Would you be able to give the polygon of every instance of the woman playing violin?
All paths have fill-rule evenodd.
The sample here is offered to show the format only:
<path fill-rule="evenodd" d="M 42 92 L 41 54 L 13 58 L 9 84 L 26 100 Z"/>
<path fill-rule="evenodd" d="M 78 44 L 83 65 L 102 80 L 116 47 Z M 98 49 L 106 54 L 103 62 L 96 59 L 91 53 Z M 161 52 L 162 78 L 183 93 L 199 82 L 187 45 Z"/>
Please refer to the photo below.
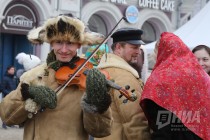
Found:
<path fill-rule="evenodd" d="M 24 125 L 24 140 L 65 140 L 69 139 L 80 140 L 88 140 L 89 135 L 96 137 L 102 137 L 110 135 L 110 130 L 112 122 L 109 106 L 111 102 L 111 98 L 109 94 L 104 93 L 96 96 L 101 98 L 100 99 L 92 101 L 97 92 L 92 92 L 91 96 L 84 94 L 84 91 L 79 89 L 78 85 L 73 85 L 67 86 L 62 90 L 58 96 L 57 90 L 62 85 L 57 80 L 55 76 L 57 71 L 64 66 L 75 68 L 75 63 L 81 59 L 77 55 L 77 50 L 83 45 L 93 45 L 101 43 L 103 38 L 102 38 L 95 33 L 85 32 L 85 26 L 83 22 L 78 19 L 61 15 L 47 20 L 42 26 L 29 32 L 28 39 L 33 43 L 41 43 L 46 42 L 50 44 L 53 50 L 48 55 L 46 63 L 28 71 L 21 76 L 19 85 L 16 90 L 12 91 L 2 102 L 0 105 L 0 116 L 7 125 L 15 125 L 23 123 Z M 90 106 L 95 108 L 94 112 L 88 111 Z M 97 107 L 103 104 L 103 108 Z M 97 91 L 101 91 L 101 89 L 94 89 Z M 108 99 L 102 101 L 101 99 Z M 81 106 L 81 100 L 83 103 Z"/>

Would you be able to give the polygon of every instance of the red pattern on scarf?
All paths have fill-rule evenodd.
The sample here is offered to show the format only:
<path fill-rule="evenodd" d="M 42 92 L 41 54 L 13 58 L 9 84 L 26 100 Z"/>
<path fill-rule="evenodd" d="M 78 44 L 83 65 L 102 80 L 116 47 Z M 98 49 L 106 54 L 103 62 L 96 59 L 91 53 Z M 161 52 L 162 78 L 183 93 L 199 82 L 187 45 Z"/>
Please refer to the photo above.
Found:
<path fill-rule="evenodd" d="M 144 110 L 144 99 L 149 99 L 153 101 L 160 106 L 174 113 L 182 122 L 185 126 L 200 137 L 206 140 L 210 140 L 210 78 L 198 63 L 195 57 L 188 47 L 183 43 L 181 39 L 172 33 L 165 32 L 162 33 L 158 50 L 157 61 L 152 72 L 145 85 L 140 102 L 140 104 Z M 191 120 L 189 120 L 184 117 L 180 115 L 180 112 L 192 112 Z M 193 120 L 193 116 L 196 111 L 199 112 L 197 117 L 200 118 L 200 122 Z"/>

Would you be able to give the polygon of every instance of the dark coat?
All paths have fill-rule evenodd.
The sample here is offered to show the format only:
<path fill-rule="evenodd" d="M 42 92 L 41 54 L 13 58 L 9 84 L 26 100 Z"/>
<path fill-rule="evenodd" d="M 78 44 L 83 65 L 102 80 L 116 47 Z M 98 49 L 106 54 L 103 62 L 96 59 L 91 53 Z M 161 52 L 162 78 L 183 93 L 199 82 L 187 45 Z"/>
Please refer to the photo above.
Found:
<path fill-rule="evenodd" d="M 16 89 L 17 85 L 17 80 L 16 76 L 7 74 L 5 74 L 4 78 L 3 76 L 2 89 L 3 97 L 4 97 L 11 92 L 11 91 Z"/>
<path fill-rule="evenodd" d="M 150 100 L 146 100 L 145 103 L 146 107 L 146 112 L 145 112 L 148 119 L 149 125 L 150 127 L 153 131 L 152 136 L 152 140 L 203 140 L 200 138 L 186 127 L 184 125 L 181 121 L 176 115 L 165 109 L 161 107 L 152 101 Z M 158 125 L 161 125 L 163 120 L 162 119 L 158 112 L 163 112 L 168 118 L 170 113 L 171 115 L 171 117 L 166 120 L 171 122 L 166 125 L 166 126 L 159 128 L 158 129 Z M 176 120 L 177 121 L 172 121 L 172 120 Z M 165 121 L 163 124 L 166 123 Z M 157 122 L 158 120 L 158 124 Z"/>

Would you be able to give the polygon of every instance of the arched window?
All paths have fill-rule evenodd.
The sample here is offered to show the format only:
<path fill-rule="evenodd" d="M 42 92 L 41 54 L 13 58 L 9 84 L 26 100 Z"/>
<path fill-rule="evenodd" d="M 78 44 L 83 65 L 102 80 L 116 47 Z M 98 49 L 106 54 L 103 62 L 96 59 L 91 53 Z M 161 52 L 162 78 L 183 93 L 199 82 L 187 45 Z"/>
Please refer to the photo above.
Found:
<path fill-rule="evenodd" d="M 102 17 L 96 14 L 93 14 L 90 18 L 88 22 L 88 27 L 90 30 L 91 31 L 103 34 L 105 37 L 107 34 L 107 27 L 105 22 Z M 84 55 L 87 50 L 87 47 L 83 47 L 82 50 L 82 54 Z"/>
<path fill-rule="evenodd" d="M 104 35 L 107 35 L 107 30 L 105 22 L 99 15 L 95 14 L 93 15 L 92 15 L 88 22 L 88 26 L 91 31 L 101 33 Z"/>
<path fill-rule="evenodd" d="M 143 25 L 142 28 L 142 29 L 144 32 L 142 36 L 142 40 L 147 44 L 148 43 L 152 43 L 150 42 L 156 41 L 157 37 L 156 38 L 156 33 L 155 29 L 152 24 L 146 21 Z"/>

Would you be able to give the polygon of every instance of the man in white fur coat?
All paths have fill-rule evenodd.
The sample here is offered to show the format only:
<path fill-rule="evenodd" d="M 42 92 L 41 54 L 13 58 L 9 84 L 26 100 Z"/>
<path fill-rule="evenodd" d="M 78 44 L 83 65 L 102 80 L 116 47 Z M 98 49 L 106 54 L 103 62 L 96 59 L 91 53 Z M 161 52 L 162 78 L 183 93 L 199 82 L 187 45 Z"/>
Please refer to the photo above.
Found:
<path fill-rule="evenodd" d="M 140 107 L 138 102 L 140 98 L 143 86 L 143 82 L 139 78 L 138 72 L 129 64 L 136 60 L 139 53 L 139 48 L 143 43 L 141 36 L 143 32 L 142 30 L 130 28 L 121 28 L 115 32 L 112 36 L 113 40 L 113 43 L 111 47 L 114 53 L 110 53 L 103 56 L 98 66 L 100 68 L 107 71 L 114 82 L 124 88 L 127 84 L 131 87 L 127 91 L 136 93 L 137 97 L 137 101 L 132 102 L 130 100 L 126 103 L 122 103 L 125 97 L 119 98 L 120 94 L 118 90 L 113 89 L 109 92 L 111 92 L 112 102 L 111 106 L 113 117 L 113 125 L 111 135 L 107 137 L 101 138 L 95 138 L 95 140 L 150 140 L 150 135 L 148 125 L 148 123 L 142 110 Z"/>

